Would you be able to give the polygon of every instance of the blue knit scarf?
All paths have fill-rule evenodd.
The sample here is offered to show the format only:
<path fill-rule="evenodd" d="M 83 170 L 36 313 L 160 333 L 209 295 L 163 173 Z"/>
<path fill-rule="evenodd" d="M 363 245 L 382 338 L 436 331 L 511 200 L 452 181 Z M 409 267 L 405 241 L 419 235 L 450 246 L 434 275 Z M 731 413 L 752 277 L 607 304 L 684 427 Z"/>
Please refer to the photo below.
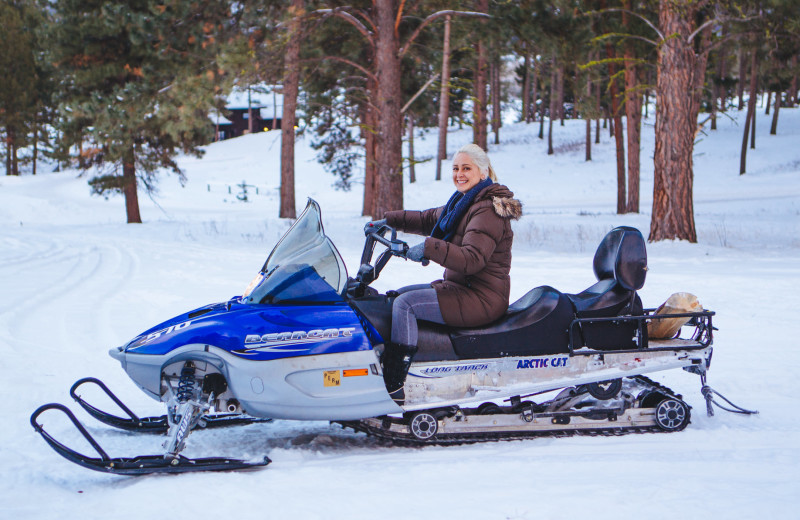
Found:
<path fill-rule="evenodd" d="M 445 206 L 431 233 L 431 237 L 449 241 L 454 235 L 458 224 L 469 208 L 478 193 L 493 183 L 489 177 L 479 183 L 464 194 L 458 191 L 453 194 Z"/>

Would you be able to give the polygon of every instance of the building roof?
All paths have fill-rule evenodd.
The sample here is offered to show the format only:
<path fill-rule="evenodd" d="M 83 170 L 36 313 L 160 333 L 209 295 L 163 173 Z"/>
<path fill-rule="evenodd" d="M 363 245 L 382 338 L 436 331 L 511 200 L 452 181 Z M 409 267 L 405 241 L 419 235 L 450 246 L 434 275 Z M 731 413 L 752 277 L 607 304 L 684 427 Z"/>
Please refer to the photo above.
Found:
<path fill-rule="evenodd" d="M 232 125 L 233 123 L 228 119 L 215 110 L 212 110 L 209 114 L 209 118 L 213 124 L 218 125 Z"/>
<path fill-rule="evenodd" d="M 280 87 L 278 86 L 261 84 L 250 86 L 250 89 L 235 87 L 228 96 L 225 107 L 231 110 L 248 108 L 261 110 L 262 117 L 272 118 L 274 113 L 281 114 L 283 106 L 283 95 L 277 91 Z"/>

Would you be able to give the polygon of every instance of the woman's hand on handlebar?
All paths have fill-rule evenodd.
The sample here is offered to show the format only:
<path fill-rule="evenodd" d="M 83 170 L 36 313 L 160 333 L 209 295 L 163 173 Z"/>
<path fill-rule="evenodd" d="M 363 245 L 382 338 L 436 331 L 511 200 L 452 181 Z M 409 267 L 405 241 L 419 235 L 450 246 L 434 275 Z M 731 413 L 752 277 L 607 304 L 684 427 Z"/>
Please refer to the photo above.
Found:
<path fill-rule="evenodd" d="M 413 261 L 418 262 L 423 262 L 424 258 L 424 248 L 425 244 L 424 241 L 421 243 L 416 245 L 409 248 L 406 254 L 406 258 Z"/>

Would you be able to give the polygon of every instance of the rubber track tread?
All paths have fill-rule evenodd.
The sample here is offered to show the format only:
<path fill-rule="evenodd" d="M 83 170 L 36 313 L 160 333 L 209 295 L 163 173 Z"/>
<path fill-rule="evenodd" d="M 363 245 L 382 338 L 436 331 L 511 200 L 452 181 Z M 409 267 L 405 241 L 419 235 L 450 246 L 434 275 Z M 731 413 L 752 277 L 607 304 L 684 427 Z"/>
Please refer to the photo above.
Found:
<path fill-rule="evenodd" d="M 672 433 L 663 430 L 657 426 L 639 427 L 618 427 L 614 426 L 582 429 L 578 430 L 563 430 L 524 432 L 507 432 L 471 434 L 437 434 L 432 439 L 424 440 L 417 439 L 409 433 L 400 433 L 373 426 L 362 421 L 334 421 L 344 426 L 399 445 L 415 446 L 472 444 L 482 442 L 522 440 L 541 437 L 552 438 L 580 436 L 601 437 L 621 436 L 631 434 L 664 433 Z M 682 401 L 682 396 L 677 394 L 667 387 L 644 376 L 639 375 L 631 378 L 665 395 Z M 407 421 L 395 421 L 407 426 Z"/>

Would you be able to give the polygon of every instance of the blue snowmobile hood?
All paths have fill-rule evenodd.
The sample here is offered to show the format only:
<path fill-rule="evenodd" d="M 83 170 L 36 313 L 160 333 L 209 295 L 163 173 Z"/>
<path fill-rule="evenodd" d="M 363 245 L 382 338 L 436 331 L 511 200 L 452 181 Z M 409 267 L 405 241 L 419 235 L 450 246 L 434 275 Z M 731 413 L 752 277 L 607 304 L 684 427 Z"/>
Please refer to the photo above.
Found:
<path fill-rule="evenodd" d="M 177 316 L 142 333 L 123 347 L 110 351 L 111 355 L 125 365 L 127 356 L 165 356 L 170 359 L 172 351 L 185 346 L 200 346 L 205 350 L 215 347 L 247 360 L 271 360 L 279 358 L 371 350 L 371 340 L 379 340 L 377 332 L 351 308 L 343 298 L 348 278 L 344 263 L 338 251 L 323 230 L 319 206 L 310 199 L 305 210 L 273 249 L 261 269 L 242 295 L 225 302 L 205 306 Z"/>
<path fill-rule="evenodd" d="M 241 303 L 237 298 L 228 302 L 209 305 L 175 317 L 144 332 L 125 345 L 119 353 L 162 356 L 182 346 L 200 344 L 219 348 L 243 358 L 255 360 L 268 360 L 288 357 L 345 352 L 371 349 L 371 345 L 357 314 L 342 300 L 338 303 L 318 305 L 258 305 Z"/>

